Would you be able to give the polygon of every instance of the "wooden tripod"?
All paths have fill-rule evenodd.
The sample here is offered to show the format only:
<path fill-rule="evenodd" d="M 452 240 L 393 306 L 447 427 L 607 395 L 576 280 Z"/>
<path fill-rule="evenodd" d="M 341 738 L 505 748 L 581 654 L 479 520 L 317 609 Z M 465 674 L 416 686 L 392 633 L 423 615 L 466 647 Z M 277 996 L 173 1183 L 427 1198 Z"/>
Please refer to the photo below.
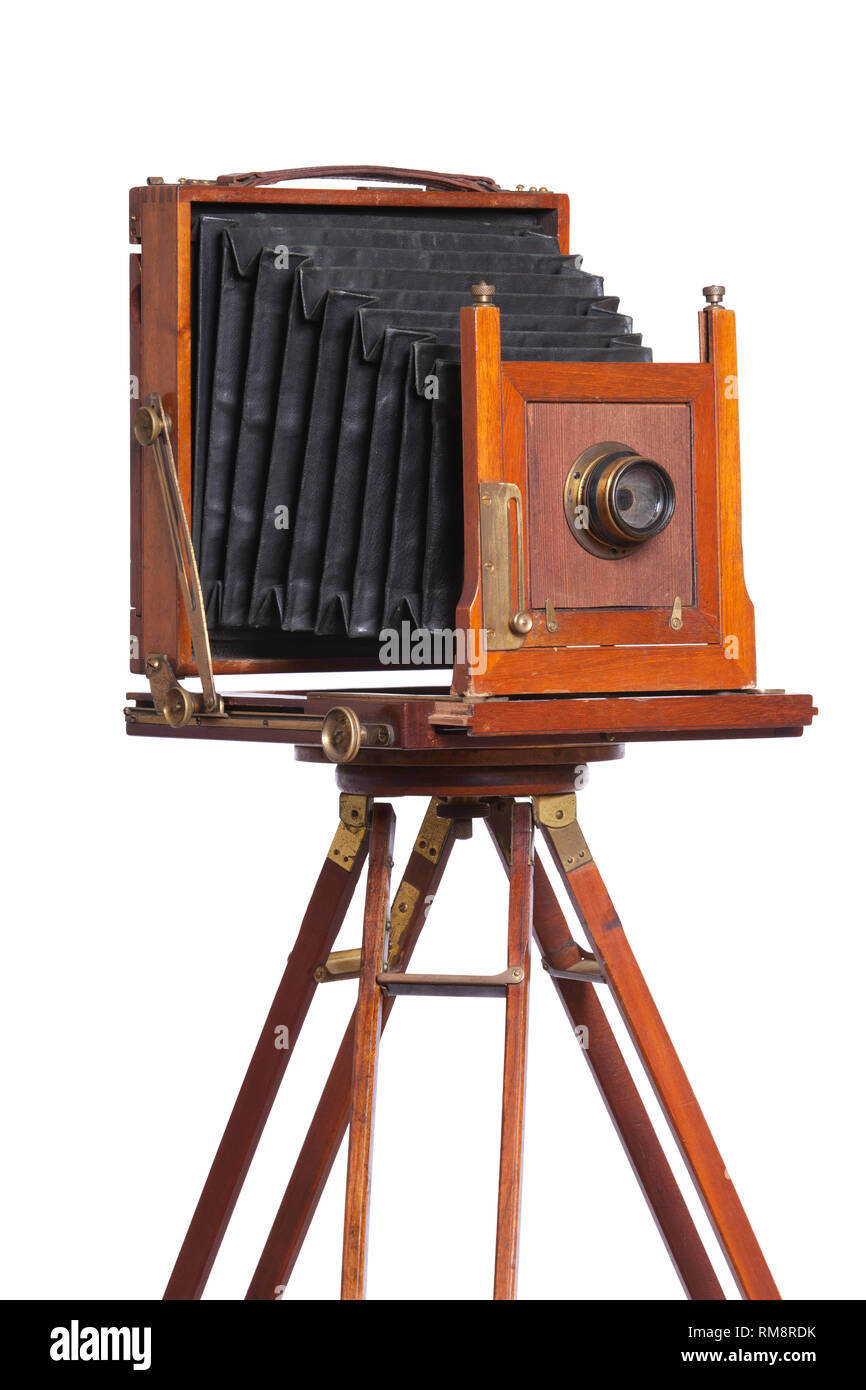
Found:
<path fill-rule="evenodd" d="M 494 1299 L 513 1299 L 516 1288 L 531 935 L 573 1026 L 581 1029 L 586 1059 L 688 1298 L 719 1301 L 725 1297 L 598 999 L 597 986 L 609 986 L 662 1107 L 742 1295 L 745 1299 L 776 1299 L 780 1296 L 730 1178 L 633 954 L 577 821 L 574 791 L 533 795 L 525 788 L 530 768 L 463 771 L 459 779 L 438 777 L 438 793 L 428 785 L 437 775 L 361 768 L 340 771 L 340 822 L 166 1290 L 166 1299 L 200 1298 L 318 982 L 342 975 L 358 978 L 358 1000 L 246 1296 L 264 1300 L 277 1299 L 288 1281 L 347 1127 L 349 1144 L 341 1298 L 364 1298 L 376 1069 L 380 1035 L 398 993 L 499 994 L 507 1000 L 494 1287 Z M 412 975 L 405 972 L 456 838 L 467 837 L 474 817 L 485 818 L 509 879 L 507 970 L 493 977 Z M 388 915 L 395 818 L 391 805 L 375 797 L 418 794 L 433 796 Z M 544 868 L 533 856 L 534 829 L 542 831 L 592 949 L 590 954 L 574 941 Z M 369 853 L 362 946 L 359 952 L 330 953 Z M 278 1032 L 288 1045 L 275 1047 Z"/>

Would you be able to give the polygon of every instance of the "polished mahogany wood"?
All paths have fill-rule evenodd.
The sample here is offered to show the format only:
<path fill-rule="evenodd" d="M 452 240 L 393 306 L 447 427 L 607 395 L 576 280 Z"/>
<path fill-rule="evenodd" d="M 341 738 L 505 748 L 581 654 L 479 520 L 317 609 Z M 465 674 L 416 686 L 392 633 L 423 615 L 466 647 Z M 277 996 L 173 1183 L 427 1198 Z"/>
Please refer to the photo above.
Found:
<path fill-rule="evenodd" d="M 594 860 L 568 874 L 560 862 L 545 830 L 560 873 L 683 1156 L 744 1299 L 778 1299 L 780 1295 L 706 1121 L 627 940 Z"/>
<path fill-rule="evenodd" d="M 140 324 L 137 330 L 137 361 L 133 368 L 139 383 L 139 404 L 152 392 L 159 392 L 172 423 L 178 476 L 188 478 L 189 299 L 184 306 L 179 299 L 179 285 L 188 278 L 188 236 L 189 207 L 180 208 L 175 200 L 163 194 L 136 200 L 136 214 L 143 242 L 140 264 Z M 138 639 L 139 657 L 131 656 L 130 669 L 143 674 L 146 654 L 153 651 L 179 656 L 182 645 L 180 631 L 182 606 L 177 583 L 176 564 L 151 451 L 138 445 L 133 436 L 131 501 L 133 506 L 132 529 L 139 534 L 139 553 L 133 552 L 132 592 L 134 601 L 132 632 Z"/>
<path fill-rule="evenodd" d="M 329 955 L 340 929 L 368 854 L 368 831 L 349 870 L 325 860 L 288 961 L 166 1289 L 165 1299 L 198 1299 L 202 1293 L 317 986 L 312 971 Z"/>
<path fill-rule="evenodd" d="M 529 607 L 542 615 L 549 598 L 557 610 L 600 610 L 661 607 L 668 617 L 675 598 L 680 597 L 684 609 L 693 607 L 695 578 L 694 491 L 691 451 L 692 420 L 689 406 L 636 403 L 529 403 L 525 410 L 527 444 L 525 465 L 526 553 L 529 559 Z M 606 440 L 626 443 L 634 452 L 652 458 L 666 469 L 674 486 L 677 502 L 669 526 L 622 560 L 612 561 L 594 556 L 576 542 L 567 520 L 564 502 L 564 481 L 585 448 Z"/>
<path fill-rule="evenodd" d="M 693 1300 L 722 1301 L 725 1296 L 606 1016 L 595 984 L 550 977 L 580 1043 L 580 1047 L 687 1297 Z M 546 872 L 536 854 L 533 872 L 533 934 L 545 962 L 558 969 L 568 969 L 587 955 L 575 941 Z M 506 873 L 511 875 L 511 865 L 488 821 L 494 846 Z"/>
<path fill-rule="evenodd" d="M 505 363 L 495 360 L 495 325 L 477 316 L 498 314 L 493 305 L 461 314 L 461 346 L 464 422 L 464 488 L 467 502 L 483 481 L 515 483 L 535 520 L 524 525 L 523 548 L 533 626 L 520 648 L 488 652 L 486 669 L 456 662 L 452 690 L 463 695 L 505 695 L 652 690 L 727 690 L 752 688 L 755 683 L 754 619 L 743 578 L 739 507 L 739 451 L 735 402 L 728 398 L 736 384 L 735 316 L 721 307 L 701 314 L 701 349 L 704 360 L 699 364 Z M 556 612 L 556 626 L 548 628 L 540 591 L 568 552 L 549 538 L 541 548 L 538 539 L 553 526 L 555 503 L 537 485 L 541 474 L 561 473 L 565 454 L 550 449 L 563 425 L 563 406 L 662 406 L 679 414 L 686 407 L 690 415 L 694 589 L 691 599 L 681 597 L 682 627 L 670 627 L 672 605 L 643 602 L 591 607 L 602 579 L 588 583 L 583 604 L 573 603 L 579 586 L 562 591 L 566 606 Z M 476 633 L 483 631 L 477 513 L 465 512 L 465 574 L 457 621 Z M 596 564 L 621 571 L 617 584 L 623 584 L 635 556 Z M 482 425 L 497 407 L 502 421 L 498 433 Z M 540 552 L 541 582 L 533 570 Z"/>
<path fill-rule="evenodd" d="M 720 553 L 726 562 L 722 570 L 723 639 L 727 656 L 742 667 L 743 675 L 753 682 L 756 678 L 754 609 L 746 588 L 743 565 L 741 514 L 741 478 L 739 444 L 738 377 L 735 313 L 715 305 L 699 312 L 701 358 L 710 364 L 713 372 L 718 446 L 718 462 Z"/>
<path fill-rule="evenodd" d="M 361 971 L 355 1020 L 347 1181 L 345 1211 L 341 1296 L 343 1300 L 362 1300 L 365 1295 L 367 1256 L 367 1239 L 378 1054 L 382 1017 L 382 995 L 376 978 L 384 967 L 386 932 L 395 826 L 394 811 L 386 802 L 374 806 L 370 836 L 370 853 L 361 954 Z"/>
<path fill-rule="evenodd" d="M 372 795 L 449 796 L 471 793 L 482 796 L 486 793 L 507 797 L 570 793 L 575 790 L 578 763 L 542 765 L 447 767 L 415 768 L 409 765 L 402 767 L 368 766 L 355 762 L 337 768 L 337 783 L 341 791 Z M 585 750 L 590 758 L 593 750 Z"/>
<path fill-rule="evenodd" d="M 246 1297 L 252 1300 L 272 1300 L 280 1297 L 289 1280 L 349 1123 L 356 1010 L 352 1015 L 251 1282 Z M 391 969 L 406 971 L 455 843 L 450 821 L 435 860 L 413 847 L 400 885 L 409 884 L 415 891 L 399 938 L 399 949 L 388 958 Z M 396 1000 L 392 996 L 383 1000 L 382 1025 L 384 1029 Z"/>
<path fill-rule="evenodd" d="M 456 627 L 465 632 L 481 633 L 483 629 L 479 505 L 479 482 L 502 481 L 502 402 L 500 369 L 501 351 L 500 315 L 497 308 L 487 305 L 473 305 L 460 311 L 463 472 L 464 581 L 456 612 Z M 453 691 L 460 694 L 468 686 L 468 668 L 457 662 L 454 673 Z"/>
<path fill-rule="evenodd" d="M 535 699 L 475 700 L 450 696 L 446 691 L 415 694 L 385 690 L 365 692 L 334 690 L 224 696 L 226 710 L 253 713 L 263 719 L 261 728 L 240 728 L 229 721 L 174 729 L 162 721 L 147 724 L 141 718 L 154 710 L 150 692 L 132 692 L 126 715 L 127 732 L 132 736 L 296 744 L 296 756 L 303 761 L 323 761 L 319 729 L 289 729 L 268 720 L 268 715 L 324 715 L 336 705 L 351 707 L 362 721 L 387 724 L 393 731 L 393 743 L 387 748 L 362 748 L 354 765 L 375 767 L 505 765 L 532 762 L 531 749 L 537 749 L 537 764 L 619 757 L 622 742 L 687 739 L 798 736 L 817 713 L 811 696 L 774 691 L 603 696 Z"/>
<path fill-rule="evenodd" d="M 141 240 L 140 221 L 135 217 L 142 200 L 157 198 L 176 199 L 180 202 L 226 204 L 239 202 L 259 205 L 342 206 L 377 208 L 388 207 L 536 210 L 541 213 L 541 230 L 558 237 L 561 253 L 569 252 L 569 200 L 567 195 L 558 193 L 503 190 L 488 192 L 379 188 L 339 189 L 235 186 L 206 183 L 188 183 L 181 185 L 138 186 L 130 191 L 130 221 L 131 241 Z"/>
<path fill-rule="evenodd" d="M 463 728 L 475 739 L 482 741 L 512 737 L 532 727 L 539 736 L 579 739 L 595 735 L 613 740 L 703 736 L 740 737 L 749 733 L 772 735 L 775 731 L 801 732 L 818 712 L 810 695 L 790 694 L 780 691 L 705 694 L 629 696 L 532 700 L 436 702 L 429 715 L 431 723 L 441 730 Z"/>
<path fill-rule="evenodd" d="M 527 1038 L 533 886 L 533 831 L 531 807 L 523 802 L 514 808 L 513 829 L 513 867 L 510 875 L 508 923 L 508 969 L 522 969 L 523 977 L 519 984 L 509 985 L 506 996 L 506 1010 L 501 1133 L 494 1277 L 494 1300 L 510 1300 L 516 1297 L 527 1058 Z"/>
<path fill-rule="evenodd" d="M 135 415 L 141 403 L 140 381 L 141 363 L 141 256 L 133 253 L 129 258 L 130 330 L 130 646 L 130 659 L 135 660 L 134 643 L 140 640 L 141 594 L 141 482 L 140 447 L 136 441 L 133 427 Z"/>
<path fill-rule="evenodd" d="M 579 1038 L 583 1054 L 687 1297 L 693 1300 L 724 1300 L 724 1293 L 697 1230 L 605 1014 L 596 985 L 552 977 L 552 983 Z M 578 964 L 584 954 L 573 940 L 543 865 L 536 859 L 534 879 L 533 930 L 544 959 L 559 970 Z"/>

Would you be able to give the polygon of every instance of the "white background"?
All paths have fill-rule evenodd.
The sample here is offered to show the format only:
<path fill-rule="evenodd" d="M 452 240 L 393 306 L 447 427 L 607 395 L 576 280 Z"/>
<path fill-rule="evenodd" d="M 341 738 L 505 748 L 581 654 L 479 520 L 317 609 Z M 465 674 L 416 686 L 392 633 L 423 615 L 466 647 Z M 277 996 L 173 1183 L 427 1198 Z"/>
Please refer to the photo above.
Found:
<path fill-rule="evenodd" d="M 606 279 L 661 361 L 695 361 L 701 286 L 721 280 L 738 315 L 745 557 L 757 619 L 759 685 L 813 693 L 822 714 L 802 740 L 630 746 L 622 763 L 595 768 L 579 803 L 585 831 L 784 1296 L 818 1298 L 863 1296 L 862 650 L 863 646 L 862 206 L 857 11 L 847 4 L 389 5 L 242 8 L 153 2 L 145 6 L 20 7 L 6 18 L 4 201 L 4 804 L 2 1295 L 160 1297 L 337 819 L 331 773 L 294 764 L 290 750 L 124 738 L 127 629 L 127 188 L 146 179 L 333 162 L 372 162 L 490 174 L 504 186 L 540 184 L 571 194 L 572 249 Z M 376 1136 L 369 1297 L 485 1299 L 491 1291 L 502 1030 L 500 1003 L 418 1000 L 399 1004 L 383 1041 Z M 680 1289 L 551 987 L 536 964 L 533 986 L 520 1293 L 523 1298 L 677 1298 Z M 243 1295 L 350 1008 L 352 985 L 319 991 L 209 1287 L 209 1297 Z M 458 846 L 414 961 L 418 969 L 495 970 L 504 962 L 505 884 L 485 835 Z M 338 1295 L 345 1156 L 342 1152 L 286 1298 Z M 412 844 L 423 804 L 399 803 L 397 872 Z M 358 944 L 358 902 L 338 945 Z"/>

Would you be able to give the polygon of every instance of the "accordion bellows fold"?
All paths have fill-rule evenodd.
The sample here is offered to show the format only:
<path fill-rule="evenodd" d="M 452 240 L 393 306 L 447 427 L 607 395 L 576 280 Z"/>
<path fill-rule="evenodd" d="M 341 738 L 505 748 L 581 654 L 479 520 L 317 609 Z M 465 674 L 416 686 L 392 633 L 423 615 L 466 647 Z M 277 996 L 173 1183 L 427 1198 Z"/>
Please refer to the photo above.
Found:
<path fill-rule="evenodd" d="M 371 639 L 406 620 L 417 628 L 451 628 L 462 581 L 463 557 L 459 314 L 480 279 L 494 282 L 501 315 L 503 360 L 645 362 L 652 356 L 597 276 L 582 271 L 579 256 L 561 254 L 555 237 L 542 233 L 538 212 L 442 211 L 271 208 L 263 212 L 237 207 L 223 213 L 198 212 L 193 222 L 196 294 L 192 528 L 210 625 L 226 635 L 265 629 L 316 637 Z"/>

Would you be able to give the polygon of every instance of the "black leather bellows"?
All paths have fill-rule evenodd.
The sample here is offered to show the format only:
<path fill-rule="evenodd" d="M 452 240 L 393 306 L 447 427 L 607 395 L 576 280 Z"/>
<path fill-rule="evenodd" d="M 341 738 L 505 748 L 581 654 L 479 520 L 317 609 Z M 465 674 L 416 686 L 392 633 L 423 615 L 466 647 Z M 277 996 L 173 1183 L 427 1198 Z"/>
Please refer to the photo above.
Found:
<path fill-rule="evenodd" d="M 347 651 L 408 619 L 414 627 L 451 628 L 462 579 L 462 481 L 458 314 L 478 279 L 495 281 L 504 360 L 649 362 L 652 356 L 597 276 L 582 271 L 579 257 L 562 255 L 534 212 L 338 210 L 233 207 L 224 214 L 204 212 L 194 217 L 196 380 L 193 449 L 193 532 L 210 624 L 217 647 L 270 633 L 280 652 L 296 640 L 310 650 Z"/>

